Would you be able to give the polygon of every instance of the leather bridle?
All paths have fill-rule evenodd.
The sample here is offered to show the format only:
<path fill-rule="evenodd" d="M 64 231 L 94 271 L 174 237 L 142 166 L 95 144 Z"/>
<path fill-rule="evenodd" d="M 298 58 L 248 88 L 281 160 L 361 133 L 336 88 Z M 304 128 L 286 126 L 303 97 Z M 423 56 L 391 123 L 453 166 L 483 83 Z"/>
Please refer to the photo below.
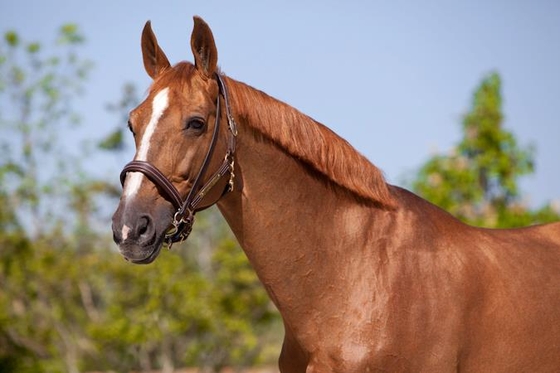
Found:
<path fill-rule="evenodd" d="M 136 160 L 129 162 L 123 169 L 120 175 L 120 180 L 123 187 L 127 172 L 141 172 L 153 183 L 157 186 L 163 196 L 171 202 L 176 210 L 172 223 L 173 227 L 165 234 L 164 242 L 171 247 L 173 243 L 180 242 L 186 239 L 192 230 L 195 213 L 212 205 L 233 189 L 234 183 L 234 159 L 237 131 L 237 126 L 231 112 L 227 88 L 220 74 L 215 74 L 219 90 L 216 105 L 216 111 L 215 124 L 210 144 L 201 167 L 185 200 L 181 199 L 181 195 L 177 189 L 160 170 L 148 162 Z M 229 138 L 227 151 L 222 163 L 216 172 L 201 186 L 204 177 L 212 157 L 218 137 L 220 125 L 220 95 L 223 96 L 229 128 Z M 218 199 L 208 206 L 201 207 L 200 204 L 209 191 L 227 174 L 229 174 L 229 180 L 224 190 Z"/>

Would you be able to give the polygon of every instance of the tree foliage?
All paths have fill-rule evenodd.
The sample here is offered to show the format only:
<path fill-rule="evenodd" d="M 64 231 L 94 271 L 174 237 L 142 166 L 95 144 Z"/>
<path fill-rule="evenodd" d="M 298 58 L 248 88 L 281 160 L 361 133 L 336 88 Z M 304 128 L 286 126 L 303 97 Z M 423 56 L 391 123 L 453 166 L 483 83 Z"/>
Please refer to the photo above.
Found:
<path fill-rule="evenodd" d="M 27 43 L 14 31 L 6 33 L 0 45 L 0 285 L 0 372 L 24 372 L 147 371 L 157 368 L 169 373 L 176 367 L 191 365 L 214 371 L 224 366 L 244 367 L 260 362 L 265 340 L 262 333 L 279 319 L 243 253 L 214 210 L 200 214 L 189 244 L 175 246 L 173 252 L 164 252 L 153 265 L 143 267 L 126 263 L 116 251 L 109 234 L 111 221 L 96 212 L 101 204 L 114 203 L 119 187 L 108 181 L 88 178 L 80 160 L 81 154 L 65 147 L 68 134 L 79 122 L 79 114 L 75 109 L 75 99 L 84 89 L 91 63 L 79 57 L 79 47 L 85 40 L 76 25 L 65 25 L 60 30 L 53 46 L 49 47 L 37 42 Z M 109 109 L 122 117 L 135 102 L 135 88 L 128 84 L 123 92 L 123 99 Z M 118 152 L 123 149 L 122 130 L 118 128 L 99 144 L 100 151 Z M 101 231 L 94 229 L 96 225 L 106 227 Z"/>
<path fill-rule="evenodd" d="M 447 154 L 437 154 L 430 158 L 421 168 L 412 184 L 413 189 L 427 199 L 467 222 L 488 227 L 513 227 L 545 222 L 559 219 L 558 213 L 549 205 L 533 211 L 524 203 L 519 188 L 519 179 L 534 172 L 534 148 L 520 146 L 513 133 L 504 128 L 504 116 L 502 110 L 501 79 L 497 73 L 490 73 L 474 92 L 471 110 L 462 118 L 462 140 Z"/>
<path fill-rule="evenodd" d="M 55 52 L 51 54 L 39 42 L 26 42 L 14 31 L 7 32 L 0 46 L 0 149 L 0 178 L 3 192 L 9 196 L 10 209 L 25 217 L 27 229 L 34 235 L 39 235 L 61 221 L 58 212 L 66 207 L 64 197 L 68 192 L 67 186 L 76 181 L 69 175 L 76 175 L 78 158 L 70 156 L 70 149 L 61 145 L 59 136 L 66 133 L 67 137 L 81 118 L 73 107 L 84 88 L 84 83 L 92 66 L 91 62 L 80 58 L 78 52 L 84 39 L 76 25 L 68 24 L 61 27 L 51 48 Z"/>
<path fill-rule="evenodd" d="M 212 250 L 212 272 L 204 273 L 188 245 L 163 253 L 152 266 L 139 266 L 127 263 L 102 240 L 77 254 L 76 242 L 59 236 L 41 240 L 4 239 L 0 259 L 0 281 L 4 284 L 0 296 L 0 366 L 13 368 L 0 371 L 27 372 L 78 372 L 95 370 L 128 372 L 132 370 L 147 371 L 159 368 L 168 373 L 181 366 L 198 366 L 214 372 L 225 366 L 246 367 L 262 361 L 263 343 L 262 332 L 277 320 L 276 314 L 243 253 L 233 242 L 231 237 L 217 235 L 215 231 L 209 239 L 211 246 L 197 249 Z"/>

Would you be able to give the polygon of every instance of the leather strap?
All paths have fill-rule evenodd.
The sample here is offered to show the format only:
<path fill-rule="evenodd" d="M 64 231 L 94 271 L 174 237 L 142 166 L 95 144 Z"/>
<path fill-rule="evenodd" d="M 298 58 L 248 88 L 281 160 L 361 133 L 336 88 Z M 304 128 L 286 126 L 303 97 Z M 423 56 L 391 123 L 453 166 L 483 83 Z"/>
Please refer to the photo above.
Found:
<path fill-rule="evenodd" d="M 157 186 L 164 195 L 173 205 L 176 209 L 180 209 L 182 205 L 182 199 L 178 191 L 168 179 L 155 167 L 149 163 L 144 161 L 139 161 L 133 160 L 125 166 L 120 175 L 120 179 L 121 185 L 124 185 L 127 172 L 141 172 L 147 176 L 149 180 Z"/>
<path fill-rule="evenodd" d="M 211 160 L 216 144 L 220 126 L 220 95 L 219 93 L 216 102 L 216 111 L 215 124 L 210 144 L 209 144 L 207 152 L 201 167 L 188 194 L 181 207 L 176 214 L 178 218 L 186 217 L 187 214 L 194 214 L 197 205 L 193 205 L 194 200 L 196 197 L 196 193 L 198 193 L 199 187 L 205 174 Z M 219 91 L 221 93 L 220 86 Z"/>
<path fill-rule="evenodd" d="M 121 184 L 124 185 L 127 172 L 142 172 L 156 185 L 165 198 L 171 202 L 176 210 L 172 223 L 173 227 L 166 235 L 165 241 L 171 247 L 173 243 L 185 240 L 191 232 L 195 213 L 203 209 L 198 206 L 207 194 L 225 175 L 230 174 L 228 184 L 216 202 L 233 189 L 234 171 L 234 155 L 236 143 L 237 127 L 230 107 L 228 91 L 220 75 L 216 74 L 219 91 L 216 106 L 216 116 L 214 129 L 211 141 L 202 165 L 187 196 L 183 202 L 179 192 L 161 171 L 146 161 L 133 160 L 124 167 L 120 175 Z M 206 172 L 212 157 L 219 133 L 221 112 L 220 107 L 220 95 L 223 96 L 229 130 L 228 150 L 220 167 L 203 185 L 199 187 Z"/>

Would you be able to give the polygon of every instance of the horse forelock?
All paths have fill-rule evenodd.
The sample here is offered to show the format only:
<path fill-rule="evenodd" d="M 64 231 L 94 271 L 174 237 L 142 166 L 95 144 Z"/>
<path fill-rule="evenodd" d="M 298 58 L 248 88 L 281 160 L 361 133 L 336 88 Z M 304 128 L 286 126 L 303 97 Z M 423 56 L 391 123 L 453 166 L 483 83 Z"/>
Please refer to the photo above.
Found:
<path fill-rule="evenodd" d="M 391 209 L 395 207 L 395 202 L 386 183 L 382 172 L 347 142 L 327 127 L 292 107 L 263 93 L 245 84 L 228 79 L 228 85 L 235 102 L 234 111 L 250 118 L 247 122 L 255 130 L 278 145 L 291 155 L 326 178 L 331 182 L 349 192 L 359 199 L 372 202 L 383 208 Z"/>
<path fill-rule="evenodd" d="M 174 89 L 181 90 L 188 86 L 192 77 L 196 72 L 196 67 L 190 62 L 183 61 L 163 71 L 152 84 L 149 91 L 156 92 L 168 87 Z"/>

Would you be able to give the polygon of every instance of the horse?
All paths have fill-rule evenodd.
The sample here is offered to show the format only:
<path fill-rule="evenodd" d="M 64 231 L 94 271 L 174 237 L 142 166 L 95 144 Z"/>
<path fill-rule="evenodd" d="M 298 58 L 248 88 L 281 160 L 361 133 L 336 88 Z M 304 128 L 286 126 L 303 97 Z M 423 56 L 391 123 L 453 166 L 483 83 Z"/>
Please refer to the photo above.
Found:
<path fill-rule="evenodd" d="M 380 170 L 330 129 L 281 101 L 225 75 L 217 68 L 217 50 L 211 28 L 196 15 L 190 42 L 195 63 L 184 61 L 172 66 L 158 42 L 148 20 L 143 30 L 141 41 L 144 68 L 153 81 L 145 100 L 130 113 L 129 126 L 137 145 L 134 160 L 125 166 L 121 174 L 123 192 L 112 221 L 113 238 L 125 259 L 135 264 L 154 262 L 162 247 L 188 238 L 196 213 L 216 203 L 281 315 L 284 327 L 284 339 L 278 362 L 281 373 L 374 372 L 560 372 L 560 222 L 517 229 L 490 230 L 467 225 L 407 190 L 387 183 Z"/>

